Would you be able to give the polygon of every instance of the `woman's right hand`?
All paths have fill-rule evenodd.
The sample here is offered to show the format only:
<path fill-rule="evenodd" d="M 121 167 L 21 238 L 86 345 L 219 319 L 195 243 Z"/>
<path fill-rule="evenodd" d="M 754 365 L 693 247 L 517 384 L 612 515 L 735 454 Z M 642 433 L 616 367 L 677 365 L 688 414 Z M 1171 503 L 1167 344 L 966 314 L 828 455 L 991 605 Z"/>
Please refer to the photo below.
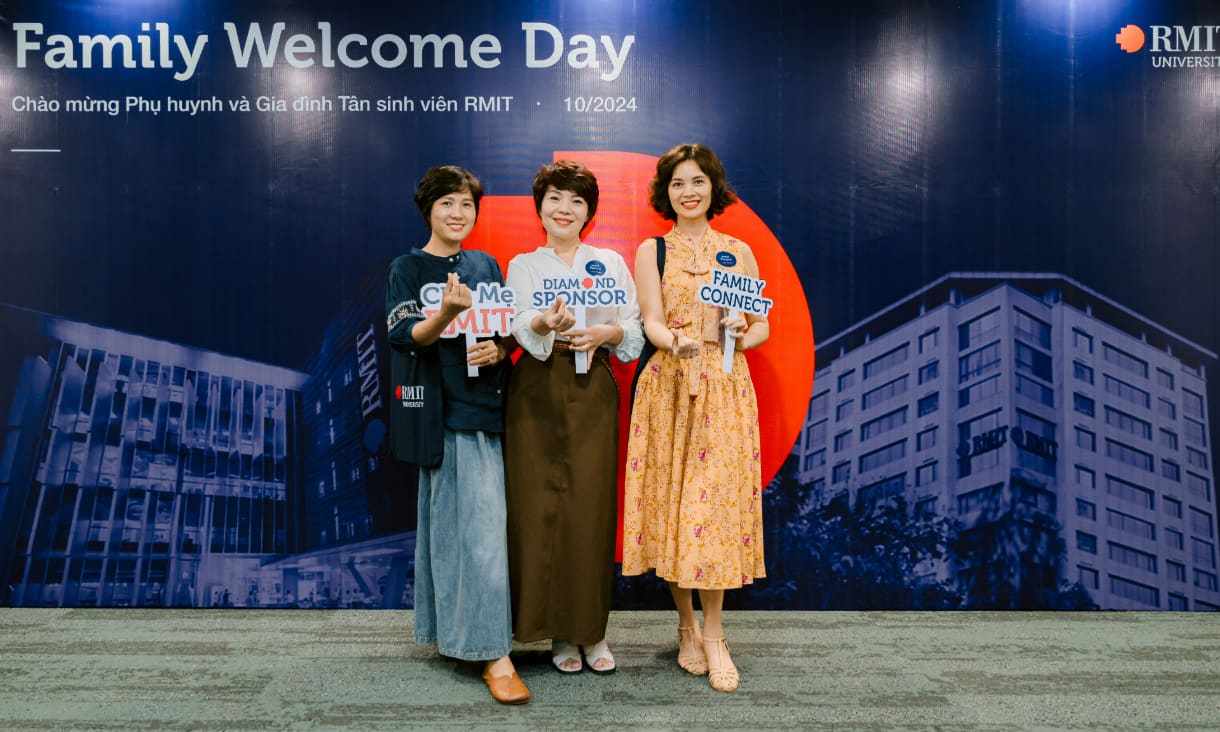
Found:
<path fill-rule="evenodd" d="M 540 336 L 545 336 L 552 332 L 561 332 L 569 330 L 574 326 L 576 321 L 575 316 L 567 307 L 562 296 L 556 298 L 550 307 L 539 315 L 535 317 L 531 323 L 531 329 Z"/>
<path fill-rule="evenodd" d="M 460 276 L 456 273 L 449 273 L 441 302 L 441 310 L 444 317 L 451 319 L 472 306 L 472 296 L 468 286 L 460 282 Z"/>
<path fill-rule="evenodd" d="M 674 340 L 670 350 L 675 357 L 682 359 L 692 358 L 698 354 L 700 346 L 699 341 L 685 336 L 677 332 L 671 331 L 674 336 Z"/>

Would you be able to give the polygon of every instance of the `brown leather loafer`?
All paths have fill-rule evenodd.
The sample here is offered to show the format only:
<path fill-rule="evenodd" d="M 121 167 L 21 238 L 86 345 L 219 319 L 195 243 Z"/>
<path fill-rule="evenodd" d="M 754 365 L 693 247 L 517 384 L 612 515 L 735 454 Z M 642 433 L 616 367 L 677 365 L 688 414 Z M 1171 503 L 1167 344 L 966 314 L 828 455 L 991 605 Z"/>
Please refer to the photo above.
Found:
<path fill-rule="evenodd" d="M 527 703 L 531 697 L 529 690 L 515 671 L 510 676 L 498 677 L 492 677 L 486 668 L 482 675 L 492 696 L 498 703 L 511 705 Z"/>

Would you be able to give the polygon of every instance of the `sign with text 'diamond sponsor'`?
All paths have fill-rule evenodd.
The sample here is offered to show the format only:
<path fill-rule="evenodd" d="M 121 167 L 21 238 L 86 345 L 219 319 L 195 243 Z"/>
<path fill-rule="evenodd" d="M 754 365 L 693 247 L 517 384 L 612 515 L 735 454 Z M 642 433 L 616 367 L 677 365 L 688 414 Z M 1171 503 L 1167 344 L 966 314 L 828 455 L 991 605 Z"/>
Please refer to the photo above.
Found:
<path fill-rule="evenodd" d="M 586 277 L 543 278 L 541 288 L 532 294 L 532 305 L 540 310 L 548 308 L 561 297 L 565 305 L 571 308 L 576 320 L 573 328 L 580 330 L 587 328 L 587 307 L 618 307 L 627 305 L 628 293 L 620 285 L 615 277 L 607 275 L 605 264 L 598 260 L 591 260 L 585 264 Z M 588 373 L 589 352 L 575 352 L 576 374 Z"/>

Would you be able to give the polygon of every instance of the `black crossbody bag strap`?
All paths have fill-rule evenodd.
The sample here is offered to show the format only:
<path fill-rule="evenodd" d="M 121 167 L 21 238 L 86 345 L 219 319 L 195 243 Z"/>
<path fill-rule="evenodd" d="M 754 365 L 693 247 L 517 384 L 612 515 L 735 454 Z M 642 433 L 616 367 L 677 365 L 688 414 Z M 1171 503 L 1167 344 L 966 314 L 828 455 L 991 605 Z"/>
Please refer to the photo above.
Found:
<path fill-rule="evenodd" d="M 631 387 L 631 393 L 633 406 L 638 381 L 645 368 L 648 361 L 658 350 L 645 335 L 644 345 L 638 360 Z M 654 237 L 656 248 L 656 261 L 659 278 L 663 276 L 665 267 L 666 249 L 663 236 Z"/>

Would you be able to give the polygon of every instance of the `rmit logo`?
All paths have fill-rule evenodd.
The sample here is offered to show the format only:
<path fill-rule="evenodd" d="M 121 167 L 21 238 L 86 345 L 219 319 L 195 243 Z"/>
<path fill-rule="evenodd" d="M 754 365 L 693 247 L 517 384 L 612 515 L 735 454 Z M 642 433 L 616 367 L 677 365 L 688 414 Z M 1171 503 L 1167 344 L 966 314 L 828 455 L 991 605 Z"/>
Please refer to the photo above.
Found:
<path fill-rule="evenodd" d="M 1174 26 L 1150 25 L 1151 42 L 1149 50 L 1153 52 L 1186 53 L 1214 53 L 1217 49 L 1217 37 L 1220 33 L 1220 26 L 1212 25 L 1186 26 Z M 1121 28 L 1115 37 L 1115 42 L 1121 49 L 1129 54 L 1136 53 L 1144 47 L 1146 39 L 1144 31 L 1137 25 L 1129 24 Z"/>
<path fill-rule="evenodd" d="M 1142 29 L 1138 26 L 1131 24 L 1122 27 L 1115 37 L 1115 41 L 1121 49 L 1129 54 L 1137 53 L 1144 46 L 1145 40 L 1145 35 Z"/>

